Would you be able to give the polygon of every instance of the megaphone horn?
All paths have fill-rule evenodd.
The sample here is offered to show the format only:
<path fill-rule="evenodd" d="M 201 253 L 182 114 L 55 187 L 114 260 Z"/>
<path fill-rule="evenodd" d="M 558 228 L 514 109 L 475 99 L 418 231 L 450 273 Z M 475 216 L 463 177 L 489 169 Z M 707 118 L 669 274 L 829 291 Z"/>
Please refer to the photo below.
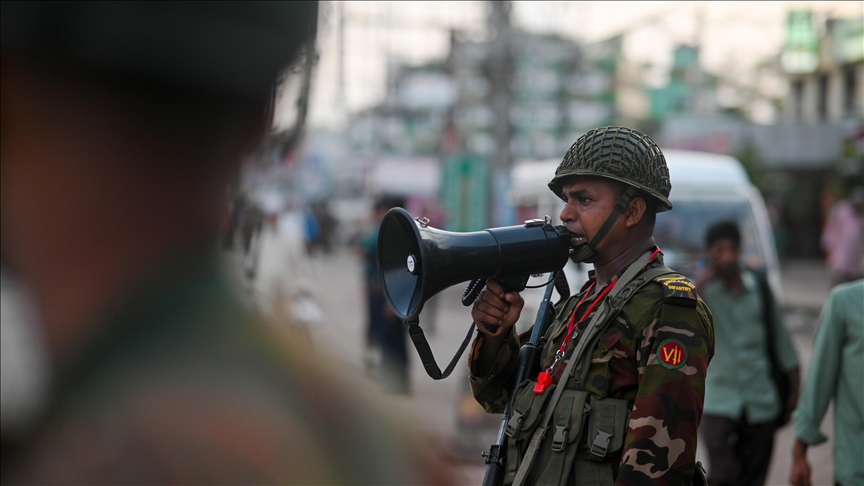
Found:
<path fill-rule="evenodd" d="M 402 208 L 392 208 L 381 221 L 378 239 L 378 266 L 387 303 L 395 314 L 404 321 L 413 320 L 418 316 L 425 302 L 443 289 L 468 280 L 494 278 L 509 282 L 522 277 L 523 286 L 529 275 L 559 270 L 565 265 L 570 251 L 571 235 L 563 226 L 554 226 L 543 220 L 532 220 L 523 225 L 487 229 L 483 231 L 462 233 L 444 231 L 421 224 Z M 517 292 L 523 288 L 511 288 Z"/>

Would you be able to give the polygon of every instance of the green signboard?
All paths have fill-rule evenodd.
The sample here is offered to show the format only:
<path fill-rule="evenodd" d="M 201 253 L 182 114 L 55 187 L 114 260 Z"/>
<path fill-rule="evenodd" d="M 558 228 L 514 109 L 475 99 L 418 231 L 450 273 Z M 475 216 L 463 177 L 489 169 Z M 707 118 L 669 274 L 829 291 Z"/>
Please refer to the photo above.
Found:
<path fill-rule="evenodd" d="M 476 157 L 466 156 L 457 156 L 444 162 L 443 181 L 441 192 L 441 199 L 447 210 L 448 214 L 446 229 L 450 231 L 464 232 L 469 231 L 478 231 L 487 227 L 487 209 L 488 199 L 489 165 L 487 161 Z"/>
<path fill-rule="evenodd" d="M 808 10 L 793 10 L 788 13 L 786 27 L 784 44 L 781 59 L 782 66 L 787 73 L 801 74 L 814 72 L 818 68 L 819 58 L 819 44 L 818 35 L 812 17 L 812 13 Z"/>

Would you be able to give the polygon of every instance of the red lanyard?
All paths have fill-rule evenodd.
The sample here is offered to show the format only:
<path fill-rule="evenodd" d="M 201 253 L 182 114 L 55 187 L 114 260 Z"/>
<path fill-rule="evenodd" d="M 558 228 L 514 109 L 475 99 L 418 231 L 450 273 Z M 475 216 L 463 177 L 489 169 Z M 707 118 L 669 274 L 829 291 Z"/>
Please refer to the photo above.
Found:
<path fill-rule="evenodd" d="M 595 286 L 596 282 L 591 285 L 579 303 L 575 308 L 569 324 L 567 333 L 559 349 L 559 353 L 563 354 L 569 342 L 574 336 L 574 329 L 578 327 L 591 313 L 595 307 L 617 283 L 617 279 L 603 291 L 597 299 L 589 307 L 577 324 L 576 319 L 577 311 L 582 304 L 587 296 Z"/>
<path fill-rule="evenodd" d="M 553 372 L 556 365 L 563 358 L 567 346 L 571 339 L 575 337 L 579 325 L 590 315 L 592 311 L 613 288 L 618 283 L 617 279 L 603 291 L 582 316 L 577 323 L 576 320 L 577 311 L 594 288 L 596 281 L 592 283 L 575 308 L 569 324 L 567 332 L 559 349 L 555 354 L 553 361 L 547 369 L 539 373 L 537 382 L 534 388 L 535 394 L 542 394 L 553 381 Z M 650 257 L 648 262 L 651 262 L 661 250 L 657 248 Z"/>
<path fill-rule="evenodd" d="M 574 310 L 565 336 L 561 345 L 555 354 L 553 361 L 547 369 L 539 373 L 537 381 L 533 391 L 537 394 L 542 394 L 553 381 L 553 372 L 556 365 L 563 357 L 567 346 L 570 341 L 575 335 L 575 331 L 579 325 L 589 316 L 597 304 L 599 304 L 606 295 L 616 284 L 617 280 L 611 283 L 590 306 L 577 323 L 576 318 L 579 308 L 595 286 L 596 282 L 593 282 L 580 301 Z"/>

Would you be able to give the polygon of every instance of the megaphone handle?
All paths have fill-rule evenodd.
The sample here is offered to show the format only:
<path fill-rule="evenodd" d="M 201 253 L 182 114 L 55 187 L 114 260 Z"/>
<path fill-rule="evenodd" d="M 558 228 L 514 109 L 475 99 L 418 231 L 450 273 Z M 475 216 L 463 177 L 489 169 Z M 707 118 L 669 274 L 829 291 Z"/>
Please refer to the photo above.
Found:
<path fill-rule="evenodd" d="M 464 292 L 461 301 L 464 306 L 468 306 L 472 305 L 475 301 L 479 294 L 485 286 L 485 279 L 475 279 L 470 282 L 468 286 Z"/>
<path fill-rule="evenodd" d="M 472 338 L 475 325 L 472 323 L 465 338 L 451 361 L 442 373 L 435 360 L 434 356 L 423 331 L 419 324 L 419 320 L 415 318 L 411 321 L 407 321 L 409 335 L 420 357 L 427 374 L 432 378 L 436 380 L 440 380 L 446 378 L 452 373 Z"/>
<path fill-rule="evenodd" d="M 530 275 L 522 276 L 496 277 L 494 278 L 503 286 L 506 291 L 520 292 L 525 289 Z M 485 286 L 486 279 L 474 279 L 469 284 L 463 294 L 461 302 L 465 306 L 469 306 L 473 304 L 480 293 Z M 550 280 L 547 284 L 552 282 Z"/>

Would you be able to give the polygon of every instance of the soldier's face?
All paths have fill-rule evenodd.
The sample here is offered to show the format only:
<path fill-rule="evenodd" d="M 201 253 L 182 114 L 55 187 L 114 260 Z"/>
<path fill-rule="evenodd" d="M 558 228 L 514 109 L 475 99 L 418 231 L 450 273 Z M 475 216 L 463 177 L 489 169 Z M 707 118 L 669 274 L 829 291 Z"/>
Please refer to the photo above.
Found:
<path fill-rule="evenodd" d="M 577 246 L 591 241 L 600 229 L 612 211 L 617 200 L 621 193 L 621 187 L 601 177 L 575 176 L 567 180 L 563 186 L 562 195 L 565 200 L 565 205 L 560 215 L 561 219 L 568 231 L 572 232 L 571 246 Z M 614 227 L 598 245 L 598 251 L 614 238 Z"/>
<path fill-rule="evenodd" d="M 716 273 L 722 276 L 730 276 L 737 272 L 739 267 L 740 251 L 740 246 L 731 239 L 723 239 L 713 243 L 708 249 L 707 255 L 709 263 L 714 269 Z"/>

